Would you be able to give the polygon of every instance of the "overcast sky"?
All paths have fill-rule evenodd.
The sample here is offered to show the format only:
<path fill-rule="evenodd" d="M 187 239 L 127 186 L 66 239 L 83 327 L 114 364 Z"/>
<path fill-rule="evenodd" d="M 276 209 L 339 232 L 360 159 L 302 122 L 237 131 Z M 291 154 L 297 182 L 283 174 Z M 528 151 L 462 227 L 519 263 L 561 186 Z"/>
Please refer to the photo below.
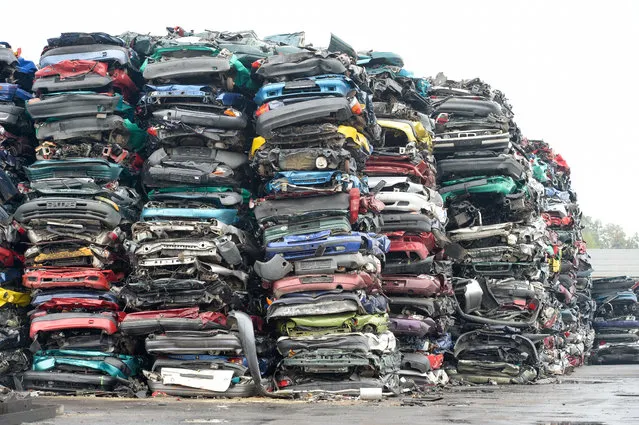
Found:
<path fill-rule="evenodd" d="M 317 46 L 327 46 L 331 31 L 360 50 L 371 49 L 396 52 L 404 57 L 406 68 L 421 76 L 433 76 L 440 71 L 455 79 L 479 77 L 505 93 L 513 105 L 517 123 L 528 138 L 543 138 L 565 157 L 572 169 L 572 180 L 584 214 L 622 225 L 630 233 L 639 231 L 639 203 L 636 190 L 639 171 L 638 103 L 639 99 L 639 1 L 511 1 L 452 1 L 310 1 L 250 0 L 230 1 L 208 0 L 101 2 L 67 0 L 63 2 L 31 1 L 11 5 L 10 18 L 3 19 L 0 38 L 11 43 L 14 48 L 22 47 L 24 57 L 36 61 L 47 38 L 74 31 L 100 31 L 116 35 L 126 30 L 164 34 L 164 27 L 180 25 L 188 30 L 255 30 L 260 36 L 305 30 L 308 41 Z"/>

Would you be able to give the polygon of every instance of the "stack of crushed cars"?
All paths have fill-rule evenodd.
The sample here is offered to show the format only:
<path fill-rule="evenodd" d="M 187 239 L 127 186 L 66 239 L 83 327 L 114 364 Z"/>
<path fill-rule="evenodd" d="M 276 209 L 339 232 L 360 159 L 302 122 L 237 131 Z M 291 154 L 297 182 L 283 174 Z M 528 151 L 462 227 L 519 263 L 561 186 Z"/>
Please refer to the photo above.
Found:
<path fill-rule="evenodd" d="M 0 385 L 14 387 L 13 376 L 29 369 L 31 362 L 31 356 L 28 350 L 30 342 L 28 335 L 29 322 L 27 315 L 30 298 L 29 291 L 22 287 L 22 275 L 24 258 L 22 252 L 24 247 L 20 243 L 20 235 L 12 223 L 11 216 L 22 201 L 22 196 L 19 190 L 19 183 L 25 179 L 25 168 L 33 159 L 33 148 L 34 144 L 33 129 L 25 109 L 25 103 L 31 99 L 31 85 L 36 67 L 33 63 L 25 60 L 15 53 L 7 43 L 0 43 L 0 232 Z"/>
<path fill-rule="evenodd" d="M 25 240 L 23 285 L 32 291 L 29 335 L 32 340 L 33 367 L 20 378 L 22 388 L 73 393 L 79 390 L 108 392 L 127 387 L 128 379 L 138 374 L 142 359 L 131 354 L 131 349 L 118 338 L 118 326 L 121 315 L 117 295 L 110 289 L 121 284 L 129 268 L 123 245 L 129 228 L 139 215 L 140 197 L 133 188 L 142 162 L 136 151 L 144 147 L 144 133 L 133 123 L 132 106 L 137 100 L 138 65 L 134 54 L 122 41 L 101 33 L 86 34 L 68 33 L 49 40 L 43 52 L 33 86 L 34 97 L 26 102 L 26 110 L 33 121 L 38 145 L 35 149 L 36 161 L 24 169 L 28 180 L 20 187 L 25 200 L 14 212 L 15 225 Z"/>
<path fill-rule="evenodd" d="M 551 292 L 558 301 L 562 320 L 558 324 L 563 332 L 554 339 L 546 339 L 540 357 L 548 375 L 557 375 L 565 373 L 584 364 L 593 345 L 595 331 L 591 328 L 596 309 L 591 276 L 593 271 L 585 243 L 582 238 L 581 211 L 577 202 L 577 194 L 571 188 L 569 167 L 561 155 L 554 152 L 550 146 L 542 140 L 530 140 L 523 138 L 520 146 L 527 154 L 531 165 L 534 178 L 544 186 L 544 195 L 541 205 L 541 216 L 546 226 L 552 249 L 548 256 L 550 274 L 548 280 Z"/>
<path fill-rule="evenodd" d="M 636 280 L 626 276 L 596 279 L 592 280 L 592 295 L 596 305 L 595 317 L 593 321 L 593 326 L 596 332 L 594 345 L 590 359 L 592 364 L 607 364 L 636 363 L 639 356 L 639 322 L 637 318 L 639 311 L 639 305 L 637 301 L 637 290 L 639 286 Z"/>
<path fill-rule="evenodd" d="M 402 58 L 392 52 L 360 52 L 359 61 L 371 76 L 374 93 L 374 108 L 382 133 L 381 144 L 367 160 L 365 171 L 370 187 L 375 187 L 377 199 L 384 204 L 382 231 L 390 240 L 390 249 L 383 267 L 382 287 L 390 302 L 391 318 L 391 329 L 397 338 L 402 355 L 400 375 L 405 383 L 411 382 L 415 385 L 446 384 L 448 378 L 443 366 L 445 352 L 453 349 L 449 328 L 453 323 L 454 305 L 451 263 L 446 252 L 459 256 L 459 249 L 452 244 L 445 235 L 447 216 L 442 197 L 436 190 L 436 170 L 433 154 L 434 123 L 429 115 L 433 110 L 427 94 L 429 82 L 420 78 L 415 78 L 404 69 Z"/>
<path fill-rule="evenodd" d="M 590 323 L 592 308 L 588 291 L 589 279 L 586 271 L 578 284 L 578 270 L 589 269 L 578 222 L 578 208 L 570 188 L 569 171 L 560 157 L 549 150 L 543 156 L 536 145 L 522 138 L 513 120 L 512 109 L 504 95 L 477 79 L 459 82 L 448 80 L 441 73 L 432 82 L 429 93 L 433 108 L 432 117 L 435 121 L 434 153 L 437 159 L 439 190 L 448 212 L 448 239 L 464 248 L 463 259 L 456 261 L 453 285 L 457 301 L 457 317 L 454 353 L 456 367 L 450 369 L 453 379 L 473 383 L 527 383 L 542 377 L 564 373 L 571 367 L 581 365 L 592 341 Z M 552 219 L 558 210 L 574 212 L 574 220 L 564 226 Z M 577 297 L 577 285 L 583 292 Z M 560 230 L 571 235 L 559 235 Z"/>
<path fill-rule="evenodd" d="M 221 48 L 203 34 L 198 36 L 172 31 L 168 37 L 150 39 L 145 36 L 129 34 L 129 42 L 145 59 L 140 69 L 145 82 L 138 106 L 138 115 L 149 133 L 148 156 L 142 168 L 141 185 L 147 199 L 139 219 L 133 226 L 127 249 L 131 258 L 132 271 L 119 295 L 127 315 L 121 323 L 121 332 L 137 341 L 150 361 L 144 371 L 150 390 L 176 396 L 252 396 L 256 387 L 243 351 L 243 340 L 255 346 L 252 320 L 239 311 L 250 311 L 249 289 L 251 264 L 259 253 L 252 238 L 251 223 L 247 218 L 251 179 L 248 159 L 245 153 L 246 130 L 250 122 L 250 101 L 243 95 L 232 90 L 249 80 L 249 72 L 228 50 Z"/>
<path fill-rule="evenodd" d="M 358 395 L 361 388 L 375 388 L 381 391 L 399 392 L 398 372 L 401 358 L 394 335 L 389 330 L 388 303 L 382 292 L 381 267 L 390 246 L 388 238 L 380 233 L 382 229 L 380 213 L 385 205 L 376 198 L 363 174 L 366 161 L 380 141 L 381 132 L 373 110 L 370 85 L 365 70 L 357 65 L 352 50 L 334 41 L 328 50 L 307 50 L 287 55 L 271 56 L 254 65 L 255 76 L 262 84 L 255 97 L 256 134 L 250 154 L 253 166 L 261 180 L 254 212 L 261 236 L 265 260 L 255 262 L 255 270 L 266 293 L 264 299 L 266 321 L 278 338 L 276 343 L 277 359 L 270 389 L 279 393 L 327 391 Z"/>
<path fill-rule="evenodd" d="M 48 41 L 37 69 L 7 48 L 0 51 L 0 241 L 0 319 L 0 384 L 57 393 L 142 394 L 206 397 L 288 396 L 320 392 L 359 395 L 365 390 L 394 395 L 455 381 L 472 383 L 525 383 L 566 372 L 585 361 L 595 336 L 590 321 L 597 315 L 601 360 L 611 357 L 604 349 L 615 340 L 632 348 L 634 307 L 612 289 L 635 287 L 626 280 L 592 285 L 586 248 L 581 237 L 580 214 L 566 162 L 545 143 L 522 138 L 506 96 L 477 79 L 458 82 L 445 77 L 417 78 L 405 69 L 402 57 L 390 52 L 358 51 L 334 35 L 325 50 L 305 45 L 303 32 L 258 38 L 254 31 L 197 33 L 173 26 L 163 37 L 129 32 L 117 37 L 102 33 L 65 33 Z"/>

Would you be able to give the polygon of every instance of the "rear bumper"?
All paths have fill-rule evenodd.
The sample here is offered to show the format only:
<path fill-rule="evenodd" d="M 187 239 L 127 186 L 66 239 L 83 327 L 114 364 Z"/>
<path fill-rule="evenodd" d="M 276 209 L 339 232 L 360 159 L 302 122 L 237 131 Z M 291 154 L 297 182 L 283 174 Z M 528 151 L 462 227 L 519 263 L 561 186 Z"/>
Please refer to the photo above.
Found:
<path fill-rule="evenodd" d="M 27 110 L 30 116 L 35 119 L 58 118 L 65 118 L 83 116 L 89 116 L 99 114 L 113 114 L 120 100 L 119 96 L 93 94 L 66 94 L 62 95 L 50 96 L 36 102 L 27 103 Z"/>
<path fill-rule="evenodd" d="M 201 57 L 183 58 L 150 63 L 147 64 L 143 72 L 143 77 L 147 80 L 181 78 L 190 78 L 190 77 L 224 73 L 230 71 L 230 64 L 229 60 L 215 57 Z"/>
<path fill-rule="evenodd" d="M 28 371 L 23 373 L 21 377 L 23 389 L 34 390 L 49 391 L 67 393 L 71 393 L 87 391 L 113 391 L 118 384 L 122 382 L 119 378 L 103 375 L 94 375 L 70 373 L 35 371 Z"/>
<path fill-rule="evenodd" d="M 161 109 L 153 112 L 153 118 L 160 119 L 167 121 L 177 121 L 185 124 L 226 129 L 242 129 L 246 127 L 248 122 L 246 117 L 243 113 L 241 116 L 230 116 L 218 113 L 180 108 L 175 107 L 168 109 Z"/>
<path fill-rule="evenodd" d="M 43 123 L 36 127 L 36 137 L 40 140 L 45 140 L 49 139 L 58 140 L 64 140 L 72 138 L 81 137 L 94 133 L 100 133 L 106 131 L 111 131 L 120 128 L 124 129 L 124 123 L 122 118 L 116 115 L 112 115 L 105 118 L 86 117 L 76 118 L 72 118 L 59 121 L 47 122 Z"/>
<path fill-rule="evenodd" d="M 112 79 L 108 76 L 103 76 L 98 74 L 90 73 L 88 74 L 61 79 L 57 76 L 45 77 L 36 79 L 33 85 L 33 92 L 52 93 L 95 89 L 99 90 L 103 89 L 105 90 L 112 84 Z"/>
<path fill-rule="evenodd" d="M 65 160 L 43 160 L 34 162 L 31 166 L 25 168 L 25 173 L 30 181 L 52 178 L 92 178 L 101 181 L 112 181 L 117 180 L 123 169 L 120 165 L 109 163 L 108 161 L 100 159 L 67 159 Z"/>
<path fill-rule="evenodd" d="M 110 287 L 110 282 L 117 278 L 115 275 L 106 275 L 111 271 L 104 271 L 97 269 L 86 269 L 80 270 L 76 268 L 70 269 L 53 269 L 35 270 L 27 271 L 23 276 L 23 286 L 34 289 L 69 288 L 86 288 L 109 291 Z"/>
<path fill-rule="evenodd" d="M 30 337 L 33 338 L 40 332 L 48 332 L 69 329 L 99 329 L 110 335 L 117 331 L 117 322 L 114 315 L 110 315 L 83 313 L 53 313 L 33 318 L 31 322 L 30 331 Z"/>
<path fill-rule="evenodd" d="M 506 175 L 511 177 L 516 180 L 524 179 L 526 168 L 511 156 L 499 156 L 497 157 L 476 157 L 462 158 L 442 159 L 437 162 L 438 174 L 438 178 L 442 181 L 453 180 L 465 177 L 483 176 L 492 175 Z"/>
<path fill-rule="evenodd" d="M 0 124 L 7 125 L 17 125 L 20 121 L 24 114 L 24 108 L 13 105 L 7 104 L 0 104 Z"/>
<path fill-rule="evenodd" d="M 76 45 L 53 48 L 43 53 L 40 58 L 40 68 L 51 65 L 54 65 L 64 60 L 84 60 L 107 61 L 113 61 L 126 66 L 132 65 L 129 59 L 129 51 L 125 47 L 101 44 L 94 44 L 90 45 Z"/>
<path fill-rule="evenodd" d="M 84 200 L 80 198 L 47 197 L 29 201 L 21 205 L 15 212 L 14 217 L 18 222 L 28 225 L 32 220 L 93 220 L 101 222 L 106 229 L 112 229 L 119 225 L 121 220 L 121 215 L 110 205 L 103 202 L 91 200 Z"/>
<path fill-rule="evenodd" d="M 146 351 L 151 354 L 160 354 L 164 353 L 181 354 L 195 354 L 200 353 L 205 354 L 214 351 L 234 351 L 242 349 L 242 345 L 238 337 L 234 334 L 222 333 L 210 335 L 205 331 L 200 335 L 195 331 L 182 334 L 178 335 L 149 335 L 145 342 Z"/>
<path fill-rule="evenodd" d="M 335 290 L 354 291 L 360 289 L 368 289 L 372 287 L 374 282 L 370 275 L 364 272 L 354 274 L 350 274 L 316 275 L 299 276 L 290 277 L 276 281 L 272 285 L 273 294 L 276 298 L 286 294 L 298 292 L 319 291 L 328 291 Z"/>
<path fill-rule="evenodd" d="M 352 112 L 346 98 L 336 97 L 301 102 L 283 106 L 278 108 L 264 113 L 257 118 L 256 125 L 256 130 L 257 134 L 266 138 L 272 137 L 275 129 L 295 124 L 319 119 L 334 118 L 338 121 L 345 121 L 352 117 Z"/>

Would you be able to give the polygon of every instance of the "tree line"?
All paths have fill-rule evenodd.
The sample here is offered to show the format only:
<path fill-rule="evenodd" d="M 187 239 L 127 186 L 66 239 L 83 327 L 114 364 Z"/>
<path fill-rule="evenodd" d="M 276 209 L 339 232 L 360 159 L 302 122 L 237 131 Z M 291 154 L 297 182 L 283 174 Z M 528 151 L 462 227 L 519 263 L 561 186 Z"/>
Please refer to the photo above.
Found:
<path fill-rule="evenodd" d="M 583 216 L 581 222 L 583 229 L 582 231 L 583 239 L 587 244 L 587 248 L 602 249 L 635 249 L 639 248 L 639 235 L 636 231 L 633 235 L 628 235 L 620 225 L 611 223 L 604 223 L 600 220 L 587 216 Z"/>

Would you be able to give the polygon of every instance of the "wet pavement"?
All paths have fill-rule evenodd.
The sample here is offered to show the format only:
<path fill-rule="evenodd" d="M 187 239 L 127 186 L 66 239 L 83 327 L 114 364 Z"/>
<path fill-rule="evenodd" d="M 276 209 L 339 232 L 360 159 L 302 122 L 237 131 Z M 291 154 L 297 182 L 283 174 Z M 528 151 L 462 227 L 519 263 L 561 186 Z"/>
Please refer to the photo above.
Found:
<path fill-rule="evenodd" d="M 404 398 L 393 398 L 380 402 L 351 400 L 314 402 L 273 400 L 257 398 L 246 400 L 199 400 L 168 398 L 160 398 L 139 400 L 86 397 L 41 397 L 36 403 L 63 405 L 64 413 L 54 419 L 36 423 L 42 425 L 135 425 L 150 424 L 157 425 L 190 424 L 277 425 L 281 424 L 322 425 L 430 424 L 591 425 L 639 424 L 639 365 L 622 365 L 618 366 L 592 366 L 579 368 L 571 375 L 560 377 L 558 383 L 521 386 L 488 386 L 456 387 L 428 396 L 429 401 L 425 399 L 408 406 Z"/>

